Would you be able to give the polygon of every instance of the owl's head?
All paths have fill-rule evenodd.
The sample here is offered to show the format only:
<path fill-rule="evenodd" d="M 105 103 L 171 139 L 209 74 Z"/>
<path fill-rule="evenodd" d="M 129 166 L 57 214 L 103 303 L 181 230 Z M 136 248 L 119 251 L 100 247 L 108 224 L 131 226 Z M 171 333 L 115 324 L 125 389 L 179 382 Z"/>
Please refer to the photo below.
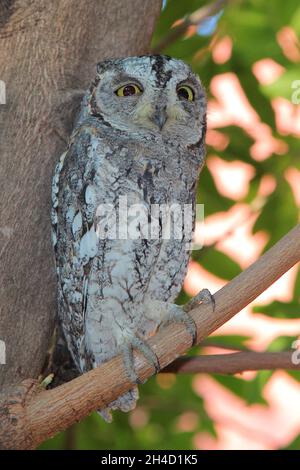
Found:
<path fill-rule="evenodd" d="M 108 60 L 101 62 L 97 65 L 97 76 L 90 90 L 89 99 L 89 113 L 100 118 L 113 127 L 122 130 L 134 133 L 147 133 L 156 135 L 160 132 L 163 137 L 171 138 L 186 145 L 195 144 L 203 135 L 205 131 L 206 115 L 206 99 L 204 90 L 199 79 L 183 61 L 157 54 L 156 56 L 142 56 Z"/>

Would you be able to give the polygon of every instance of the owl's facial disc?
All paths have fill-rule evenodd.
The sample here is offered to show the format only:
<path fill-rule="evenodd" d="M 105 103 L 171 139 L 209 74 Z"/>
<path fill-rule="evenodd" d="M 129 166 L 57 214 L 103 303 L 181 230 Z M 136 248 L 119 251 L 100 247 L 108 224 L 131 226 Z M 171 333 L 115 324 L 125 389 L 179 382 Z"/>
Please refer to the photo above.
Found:
<path fill-rule="evenodd" d="M 98 112 L 112 127 L 134 133 L 147 132 L 157 135 L 161 135 L 188 144 L 198 142 L 205 119 L 206 103 L 204 91 L 198 78 L 194 75 L 189 67 L 181 61 L 163 56 L 143 56 L 120 59 L 104 62 L 98 65 L 99 82 L 94 95 Z"/>

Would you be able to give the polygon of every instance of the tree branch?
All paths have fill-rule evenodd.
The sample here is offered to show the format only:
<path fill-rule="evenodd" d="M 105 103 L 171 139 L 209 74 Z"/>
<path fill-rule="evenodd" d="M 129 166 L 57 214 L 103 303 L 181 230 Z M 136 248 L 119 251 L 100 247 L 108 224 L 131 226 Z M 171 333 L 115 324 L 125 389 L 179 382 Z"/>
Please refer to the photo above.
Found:
<path fill-rule="evenodd" d="M 169 34 L 168 34 L 152 49 L 152 53 L 156 54 L 160 53 L 171 44 L 172 44 L 179 38 L 184 35 L 190 26 L 200 26 L 207 18 L 216 14 L 225 6 L 228 0 L 216 0 L 215 2 L 204 6 L 200 8 L 194 12 L 184 18 L 182 22 L 170 30 Z"/>
<path fill-rule="evenodd" d="M 193 357 L 181 357 L 177 359 L 172 363 L 161 371 L 164 373 L 182 373 L 186 374 L 201 373 L 232 374 L 240 373 L 246 371 L 271 370 L 279 369 L 294 370 L 300 370 L 300 364 L 292 363 L 292 355 L 294 350 L 281 352 L 262 352 L 246 351 L 227 354 L 206 355 Z"/>
<path fill-rule="evenodd" d="M 10 398 L 4 398 L 0 404 L 0 416 L 1 420 L 0 441 L 3 448 L 24 449 L 34 448 L 43 441 L 83 418 L 95 409 L 104 407 L 119 396 L 129 390 L 132 386 L 125 373 L 121 356 L 118 356 L 97 368 L 73 380 L 54 389 L 40 392 L 38 387 L 33 387 L 33 380 L 25 381 L 18 389 L 18 394 L 13 388 Z M 227 321 L 251 302 L 300 260 L 300 223 L 270 249 L 257 261 L 221 289 L 214 295 L 216 304 L 214 313 L 210 305 L 202 304 L 190 312 L 196 323 L 198 332 L 197 343 L 201 341 Z M 182 324 L 170 324 L 162 329 L 148 341 L 150 345 L 156 353 L 162 369 L 189 349 L 191 338 Z M 135 351 L 135 367 L 140 378 L 143 382 L 155 372 L 142 355 Z"/>

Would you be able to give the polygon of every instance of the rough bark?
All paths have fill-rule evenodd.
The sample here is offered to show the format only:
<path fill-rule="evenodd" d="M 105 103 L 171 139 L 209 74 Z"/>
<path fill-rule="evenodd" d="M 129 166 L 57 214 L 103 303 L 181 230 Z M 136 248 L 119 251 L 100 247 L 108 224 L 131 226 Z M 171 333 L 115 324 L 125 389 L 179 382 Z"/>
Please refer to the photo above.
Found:
<path fill-rule="evenodd" d="M 71 128 L 77 101 L 73 96 L 87 87 L 95 72 L 95 64 L 103 58 L 147 53 L 153 28 L 161 7 L 161 0 L 147 0 L 139 3 L 133 0 L 54 0 L 0 0 L 0 79 L 6 83 L 7 93 L 7 104 L 0 106 L 0 149 L 1 161 L 0 184 L 1 189 L 0 228 L 0 339 L 6 341 L 7 355 L 7 365 L 0 365 L 0 388 L 7 384 L 16 383 L 27 377 L 37 377 L 41 369 L 52 333 L 55 313 L 55 277 L 50 235 L 50 182 L 55 162 L 65 146 L 65 140 Z"/>

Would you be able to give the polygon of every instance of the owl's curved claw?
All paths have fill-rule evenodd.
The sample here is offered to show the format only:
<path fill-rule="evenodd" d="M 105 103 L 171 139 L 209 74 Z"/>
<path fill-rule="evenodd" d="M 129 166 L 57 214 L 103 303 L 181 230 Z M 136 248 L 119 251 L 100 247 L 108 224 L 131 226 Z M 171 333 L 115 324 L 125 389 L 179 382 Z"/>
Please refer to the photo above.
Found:
<path fill-rule="evenodd" d="M 189 302 L 185 305 L 181 306 L 174 304 L 165 303 L 165 313 L 162 319 L 161 326 L 165 325 L 171 322 L 182 323 L 184 324 L 188 332 L 191 336 L 192 340 L 192 346 L 196 345 L 197 339 L 197 328 L 194 320 L 188 312 L 201 303 L 205 303 L 212 304 L 213 312 L 215 309 L 215 300 L 213 296 L 208 289 L 203 289 Z"/>
<path fill-rule="evenodd" d="M 136 335 L 132 335 L 125 343 L 122 348 L 123 358 L 125 370 L 129 378 L 133 383 L 138 384 L 144 383 L 138 376 L 135 370 L 134 363 L 133 349 L 137 349 L 142 354 L 151 365 L 154 369 L 156 375 L 160 370 L 160 366 L 158 358 L 154 351 L 150 347 L 147 342 Z"/>
<path fill-rule="evenodd" d="M 186 312 L 188 312 L 194 308 L 198 305 L 202 303 L 207 304 L 211 304 L 214 313 L 215 309 L 215 299 L 213 295 L 207 288 L 203 289 L 186 304 L 183 307 Z"/>
<path fill-rule="evenodd" d="M 197 336 L 197 328 L 195 322 L 191 316 L 187 313 L 183 307 L 175 304 L 168 304 L 168 309 L 167 314 L 162 321 L 161 326 L 166 325 L 172 322 L 179 323 L 183 323 L 186 328 L 192 339 L 192 346 L 196 344 Z"/>

